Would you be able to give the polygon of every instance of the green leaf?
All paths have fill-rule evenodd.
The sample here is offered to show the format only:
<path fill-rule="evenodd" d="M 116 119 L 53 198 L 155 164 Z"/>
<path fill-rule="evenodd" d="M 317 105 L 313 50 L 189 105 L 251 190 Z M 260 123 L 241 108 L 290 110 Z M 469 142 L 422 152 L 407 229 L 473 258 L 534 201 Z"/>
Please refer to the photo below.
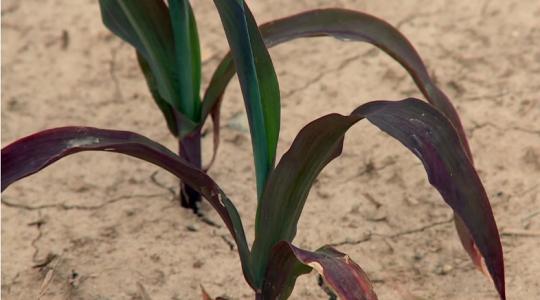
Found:
<path fill-rule="evenodd" d="M 182 112 L 193 120 L 198 121 L 200 117 L 201 100 L 200 100 L 201 64 L 200 48 L 197 28 L 191 5 L 188 0 L 169 0 L 169 12 L 173 30 L 175 54 L 176 68 L 177 79 L 179 83 L 179 99 Z"/>
<path fill-rule="evenodd" d="M 170 172 L 199 192 L 212 206 L 218 213 L 226 225 L 235 240 L 239 253 L 246 281 L 253 287 L 253 274 L 249 259 L 250 254 L 241 220 L 236 208 L 214 181 L 202 171 L 184 160 L 160 144 L 133 132 L 109 130 L 87 127 L 60 127 L 39 132 L 21 139 L 3 148 L 1 152 L 1 190 L 3 191 L 14 182 L 38 172 L 55 162 L 65 157 L 79 152 L 92 151 L 104 151 L 125 154 L 154 164 Z"/>
<path fill-rule="evenodd" d="M 461 141 L 470 160 L 473 160 L 466 136 L 457 112 L 446 95 L 437 87 L 431 78 L 421 58 L 410 43 L 396 28 L 384 21 L 373 16 L 360 12 L 335 8 L 308 11 L 281 19 L 275 20 L 260 26 L 260 31 L 268 48 L 297 38 L 308 37 L 331 36 L 344 40 L 364 41 L 370 43 L 384 51 L 402 65 L 409 73 L 427 100 L 444 113 L 457 130 Z M 226 86 L 235 73 L 234 64 L 231 63 L 231 57 L 229 53 L 223 59 L 213 75 L 204 96 L 201 120 L 204 122 L 210 112 L 214 115 L 219 114 L 219 108 Z M 475 264 L 483 270 L 483 261 L 478 249 L 462 221 L 458 216 L 455 220 L 457 230 L 463 245 Z"/>
<path fill-rule="evenodd" d="M 162 0 L 148 1 L 114 0 L 99 0 L 103 23 L 115 34 L 133 46 L 145 59 L 148 64 L 155 79 L 160 96 L 178 111 L 182 111 L 177 96 L 177 88 L 173 78 L 175 61 L 174 58 L 174 41 L 167 7 Z"/>
<path fill-rule="evenodd" d="M 323 168 L 341 153 L 344 135 L 351 126 L 364 118 L 398 140 L 419 158 L 424 165 L 430 182 L 439 192 L 445 201 L 464 222 L 484 259 L 501 298 L 505 298 L 503 256 L 498 231 L 486 193 L 480 180 L 460 141 L 457 131 L 445 116 L 431 105 L 416 99 L 408 99 L 399 102 L 383 101 L 371 102 L 361 106 L 348 116 L 332 114 L 320 118 L 303 128 L 270 176 L 257 211 L 255 240 L 252 249 L 252 262 L 255 272 L 255 283 L 259 285 L 267 268 L 272 247 L 282 240 L 291 242 L 295 237 L 297 224 L 313 181 Z"/>
<path fill-rule="evenodd" d="M 296 226 L 300 217 L 304 204 L 314 180 L 326 165 L 341 154 L 344 132 L 354 124 L 354 120 L 339 122 L 334 115 L 329 115 L 309 124 L 298 134 L 288 152 L 283 155 L 275 170 L 271 173 L 262 197 L 257 209 L 255 228 L 255 240 L 252 247 L 252 262 L 255 272 L 255 278 L 257 285 L 261 284 L 265 272 L 272 247 L 282 240 L 292 242 L 296 233 Z"/>
<path fill-rule="evenodd" d="M 155 102 L 161 111 L 166 121 L 168 129 L 174 136 L 178 136 L 178 125 L 176 121 L 175 114 L 173 107 L 164 100 L 161 96 L 158 91 L 157 84 L 152 72 L 151 73 L 150 67 L 143 56 L 138 52 L 136 54 L 139 65 L 141 70 L 145 77 L 148 87 Z"/>
<path fill-rule="evenodd" d="M 145 77 L 149 89 L 154 100 L 163 114 L 166 120 L 168 128 L 172 134 L 182 140 L 188 135 L 192 134 L 196 129 L 201 127 L 200 124 L 193 121 L 180 112 L 175 110 L 173 107 L 162 98 L 157 89 L 157 84 L 152 72 L 148 64 L 142 56 L 137 51 L 137 57 L 141 70 Z"/>
<path fill-rule="evenodd" d="M 269 173 L 274 167 L 280 122 L 280 103 L 279 88 L 276 75 L 268 52 L 260 35 L 256 22 L 244 1 L 238 0 L 215 0 L 214 2 L 219 12 L 232 53 L 244 99 L 250 128 L 255 163 L 258 195 L 260 197 Z"/>
<path fill-rule="evenodd" d="M 137 51 L 137 57 L 140 68 L 145 77 L 148 87 L 155 102 L 162 112 L 167 124 L 169 131 L 180 140 L 184 139 L 188 135 L 192 134 L 195 130 L 201 126 L 200 124 L 193 121 L 180 112 L 175 110 L 172 106 L 161 97 L 158 90 L 156 80 L 148 64 L 142 56 Z M 214 150 L 215 153 L 218 150 Z"/>
<path fill-rule="evenodd" d="M 350 40 L 368 42 L 384 51 L 401 64 L 409 73 L 427 100 L 433 104 L 446 115 L 458 130 L 463 143 L 467 146 L 467 141 L 457 114 L 449 99 L 435 84 L 431 78 L 422 60 L 412 45 L 396 28 L 384 21 L 371 15 L 356 11 L 335 8 L 308 11 L 266 23 L 260 26 L 260 31 L 267 47 L 271 47 L 294 39 L 307 37 L 330 36 L 344 40 Z M 214 107 L 220 100 L 228 83 L 234 75 L 235 65 L 231 63 L 231 57 L 228 53 L 223 59 L 214 73 L 205 93 L 201 120 L 205 120 Z"/>
<path fill-rule="evenodd" d="M 265 281 L 262 290 L 263 299 L 288 299 L 294 287 L 297 277 L 310 272 L 313 267 L 325 280 L 329 287 L 331 287 L 341 299 L 350 300 L 376 300 L 377 297 L 373 289 L 372 285 L 364 271 L 347 255 L 338 251 L 330 246 L 325 246 L 313 252 L 296 247 L 289 242 L 281 241 L 272 249 L 271 262 L 265 277 Z"/>
<path fill-rule="evenodd" d="M 308 37 L 331 36 L 343 40 L 361 41 L 370 43 L 384 51 L 400 63 L 410 74 L 426 98 L 436 106 L 445 109 L 445 114 L 457 116 L 454 109 L 450 107 L 448 99 L 435 85 L 431 79 L 423 62 L 414 48 L 410 43 L 396 28 L 384 21 L 371 15 L 356 11 L 336 8 L 328 8 L 308 11 L 266 23 L 260 26 L 260 31 L 267 47 L 269 48 L 291 40 Z M 221 61 L 212 78 L 207 88 L 203 103 L 203 113 L 209 113 L 225 89 L 228 83 L 234 75 L 235 64 L 231 64 L 231 57 L 228 53 Z"/>
<path fill-rule="evenodd" d="M 206 120 L 207 116 L 216 110 L 219 114 L 219 106 L 221 102 L 226 88 L 228 84 L 233 77 L 236 73 L 236 69 L 230 51 L 221 61 L 214 73 L 206 90 L 203 99 L 202 104 L 201 119 L 202 121 Z"/>

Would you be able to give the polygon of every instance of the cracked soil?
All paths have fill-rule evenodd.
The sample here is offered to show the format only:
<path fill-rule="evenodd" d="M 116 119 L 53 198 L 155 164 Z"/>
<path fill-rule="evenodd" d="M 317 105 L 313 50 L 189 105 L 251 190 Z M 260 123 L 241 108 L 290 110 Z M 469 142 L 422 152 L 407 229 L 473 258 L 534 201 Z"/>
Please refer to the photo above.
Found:
<path fill-rule="evenodd" d="M 69 299 L 201 299 L 200 284 L 213 296 L 225 296 L 235 299 L 253 299 L 253 294 L 242 278 L 238 257 L 220 220 L 207 204 L 203 206 L 206 222 L 179 207 L 170 193 L 179 186 L 173 177 L 151 165 L 111 153 L 86 153 L 66 158 L 42 172 L 10 187 L 2 196 L 2 288 L 2 299 Z M 380 17 L 397 26 L 415 46 L 439 85 L 456 104 L 469 138 L 475 161 L 493 206 L 504 249 L 508 299 L 540 300 L 540 85 L 540 4 L 535 0 L 428 1 L 424 0 L 397 1 L 353 0 L 319 1 L 248 1 L 259 23 L 312 8 L 336 6 L 360 10 Z M 398 144 L 363 121 L 347 134 L 343 155 L 321 174 L 308 199 L 294 243 L 313 250 L 324 244 L 334 244 L 364 268 L 372 280 L 380 299 L 498 299 L 491 282 L 473 267 L 458 240 L 451 218 L 451 211 L 429 185 L 420 162 Z M 137 131 L 172 148 L 176 147 L 138 69 L 133 50 L 111 34 L 102 26 L 96 1 L 45 0 L 41 1 L 3 0 L 2 5 L 2 146 L 38 130 L 65 125 L 81 125 Z M 346 113 L 367 100 L 422 97 L 405 71 L 382 52 L 365 43 L 347 43 L 324 37 L 294 41 L 270 50 L 280 82 L 283 109 L 279 153 L 283 153 L 303 125 L 328 112 Z M 242 215 L 249 240 L 254 237 L 255 189 L 249 137 L 238 84 L 235 78 L 226 93 L 222 113 L 222 141 L 218 159 L 210 173 L 234 202 Z M 212 1 L 193 1 L 201 36 L 204 87 L 228 46 Z M 300 278 L 291 299 L 328 299 L 313 273 Z M 210 157 L 211 133 L 203 139 L 205 159 Z"/>

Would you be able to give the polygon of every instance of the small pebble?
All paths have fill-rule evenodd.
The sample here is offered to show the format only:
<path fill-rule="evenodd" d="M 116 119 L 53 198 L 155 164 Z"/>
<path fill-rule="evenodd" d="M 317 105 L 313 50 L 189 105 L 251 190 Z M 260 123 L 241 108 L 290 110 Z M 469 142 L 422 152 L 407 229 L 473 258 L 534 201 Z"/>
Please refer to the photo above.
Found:
<path fill-rule="evenodd" d="M 366 218 L 367 220 L 375 222 L 385 221 L 387 218 L 386 212 L 384 210 L 378 209 L 374 211 L 372 211 L 367 213 Z"/>
<path fill-rule="evenodd" d="M 193 263 L 193 268 L 197 269 L 201 268 L 204 264 L 202 261 L 198 260 Z"/>
<path fill-rule="evenodd" d="M 437 265 L 434 272 L 438 275 L 445 275 L 449 273 L 453 270 L 453 267 L 449 264 L 445 264 L 443 265 Z"/>
<path fill-rule="evenodd" d="M 192 232 L 196 232 L 198 231 L 198 227 L 196 225 L 192 224 L 187 226 L 186 227 L 187 230 Z"/>

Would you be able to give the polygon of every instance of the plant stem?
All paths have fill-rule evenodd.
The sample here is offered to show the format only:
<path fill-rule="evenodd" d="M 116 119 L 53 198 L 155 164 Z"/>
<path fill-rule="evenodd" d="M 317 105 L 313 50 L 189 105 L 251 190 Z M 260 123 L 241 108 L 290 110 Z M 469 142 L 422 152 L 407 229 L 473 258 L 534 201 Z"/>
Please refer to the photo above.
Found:
<path fill-rule="evenodd" d="M 194 166 L 200 169 L 202 167 L 201 154 L 201 133 L 199 129 L 179 141 L 179 156 L 186 160 Z M 201 195 L 196 191 L 189 186 L 184 184 L 180 181 L 180 191 L 179 195 L 181 206 L 183 207 L 192 209 L 194 213 L 198 214 L 199 203 L 201 200 Z"/>

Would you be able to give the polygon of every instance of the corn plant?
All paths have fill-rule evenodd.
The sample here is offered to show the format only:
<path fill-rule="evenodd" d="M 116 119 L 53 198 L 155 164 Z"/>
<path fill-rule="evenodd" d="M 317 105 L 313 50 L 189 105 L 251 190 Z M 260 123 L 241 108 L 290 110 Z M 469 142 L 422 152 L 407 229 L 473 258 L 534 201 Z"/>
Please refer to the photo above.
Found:
<path fill-rule="evenodd" d="M 150 162 L 170 172 L 205 198 L 218 213 L 230 232 L 236 243 L 245 280 L 254 291 L 256 299 L 286 299 L 292 293 L 297 277 L 316 270 L 342 299 L 377 299 L 367 275 L 350 257 L 330 246 L 323 246 L 317 250 L 301 249 L 293 244 L 299 219 L 313 182 L 324 167 L 341 155 L 345 133 L 355 124 L 364 119 L 400 142 L 422 162 L 430 182 L 439 192 L 443 199 L 454 211 L 458 232 L 464 246 L 476 265 L 483 269 L 492 279 L 501 299 L 505 299 L 503 254 L 498 232 L 487 195 L 473 164 L 471 154 L 458 115 L 447 97 L 435 86 L 419 56 L 407 40 L 394 28 L 382 20 L 362 13 L 339 9 L 331 9 L 310 11 L 266 24 L 259 29 L 247 5 L 241 0 L 214 0 L 222 21 L 231 50 L 213 76 L 202 103 L 202 111 L 219 113 L 219 105 L 228 82 L 237 71 L 249 122 L 256 170 L 257 204 L 255 227 L 255 238 L 250 249 L 247 242 L 241 218 L 234 204 L 216 183 L 200 168 L 156 142 L 136 133 L 85 127 L 64 127 L 47 130 L 23 138 L 2 149 L 2 191 L 14 182 L 39 171 L 63 157 L 83 151 L 106 151 L 120 153 Z M 280 123 L 280 102 L 278 81 L 267 48 L 294 38 L 323 35 L 369 42 L 382 49 L 403 65 L 412 76 L 428 102 L 412 98 L 396 101 L 373 101 L 360 106 L 347 115 L 331 113 L 311 122 L 300 131 L 289 148 L 276 165 L 276 152 Z M 132 1 L 144 3 L 153 1 Z"/>
<path fill-rule="evenodd" d="M 163 114 L 169 130 L 179 141 L 179 155 L 197 168 L 202 168 L 201 153 L 201 128 L 207 116 L 201 116 L 201 99 L 200 95 L 201 75 L 201 62 L 199 40 L 196 22 L 189 1 L 183 0 L 170 0 L 167 7 L 165 2 L 161 0 L 127 1 L 119 0 L 99 0 L 103 23 L 115 34 L 135 48 L 138 62 L 154 100 Z M 200 194 L 189 186 L 181 183 L 179 193 L 181 205 L 197 212 L 200 199 Z M 209 168 L 214 160 L 214 155 L 205 169 Z"/>

